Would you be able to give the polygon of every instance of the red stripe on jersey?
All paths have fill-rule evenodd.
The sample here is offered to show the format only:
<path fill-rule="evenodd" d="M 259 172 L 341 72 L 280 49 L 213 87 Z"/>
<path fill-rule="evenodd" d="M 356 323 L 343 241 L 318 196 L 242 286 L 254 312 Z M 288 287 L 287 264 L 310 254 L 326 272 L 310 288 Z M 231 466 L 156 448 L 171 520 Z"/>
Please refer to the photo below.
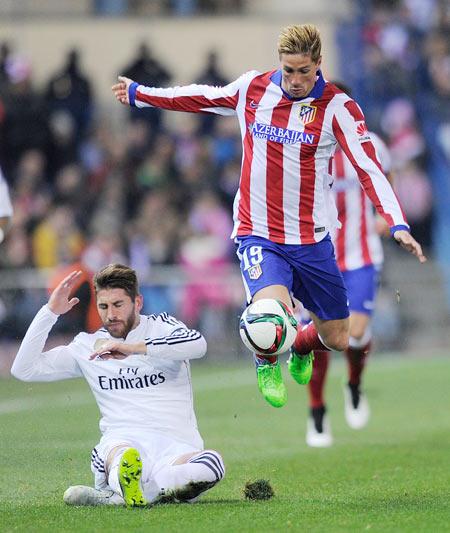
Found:
<path fill-rule="evenodd" d="M 377 157 L 375 148 L 372 142 L 365 142 L 367 143 L 363 143 L 363 148 L 365 152 L 370 158 L 375 160 L 381 171 L 385 174 L 380 162 L 378 161 L 378 157 Z M 396 191 L 393 191 L 395 196 L 397 200 L 403 217 L 406 222 L 406 217 L 399 200 L 395 192 Z M 392 219 L 390 218 L 391 222 L 390 225 L 394 224 L 393 223 Z"/>
<path fill-rule="evenodd" d="M 364 151 L 369 158 L 375 162 L 380 171 L 384 173 L 382 166 L 378 159 L 375 148 L 372 142 L 370 141 L 371 142 L 366 142 L 362 143 L 362 146 Z"/>
<path fill-rule="evenodd" d="M 379 198 L 374 188 L 369 174 L 358 165 L 349 147 L 344 134 L 335 116 L 333 118 L 332 125 L 335 136 L 340 146 L 356 171 L 359 179 L 369 197 L 379 213 L 382 214 L 391 227 L 393 224 L 393 220 L 390 215 L 386 214 Z M 345 104 L 348 109 L 347 104 L 352 103 L 359 114 L 359 116 L 363 116 L 355 102 L 350 101 Z M 367 141 L 362 144 L 370 144 L 372 148 L 374 154 L 375 150 L 371 141 Z M 374 159 L 371 157 L 378 166 L 379 164 L 376 158 Z"/>
<path fill-rule="evenodd" d="M 334 174 L 332 171 L 333 167 L 331 167 L 330 172 L 335 178 L 340 179 L 341 179 L 345 178 L 344 161 L 344 156 L 342 151 L 338 149 L 334 155 L 332 161 L 334 165 Z"/>
<path fill-rule="evenodd" d="M 367 238 L 368 234 L 367 227 L 367 197 L 365 192 L 361 187 L 360 194 L 361 215 L 360 228 L 360 243 L 363 261 L 365 265 L 372 264 Z"/>
<path fill-rule="evenodd" d="M 250 184 L 251 170 L 253 155 L 253 136 L 250 130 L 255 120 L 255 116 L 257 105 L 249 106 L 250 101 L 258 104 L 265 92 L 267 86 L 270 82 L 270 72 L 264 75 L 258 76 L 253 79 L 248 88 L 246 98 L 245 116 L 246 132 L 243 142 L 243 158 L 240 183 L 239 187 L 240 197 L 238 211 L 238 215 L 239 225 L 237 231 L 237 236 L 248 235 L 252 233 L 253 226 L 251 218 L 250 199 Z"/>
<path fill-rule="evenodd" d="M 267 214 L 267 224 L 269 232 L 269 240 L 281 243 L 285 242 L 284 220 L 283 199 L 283 155 L 284 145 L 278 142 L 268 141 L 266 152 L 266 192 Z M 287 128 L 292 107 L 292 103 L 285 102 L 274 107 L 271 119 L 271 125 L 282 128 Z M 285 100 L 282 96 L 280 103 Z"/>
<path fill-rule="evenodd" d="M 333 169 L 333 157 L 330 157 L 328 165 L 328 172 L 331 176 L 332 175 Z"/>
<path fill-rule="evenodd" d="M 316 171 L 315 165 L 316 163 L 315 156 L 320 139 L 325 112 L 330 100 L 334 95 L 327 85 L 318 103 L 314 99 L 309 105 L 317 107 L 315 119 L 310 123 L 305 126 L 304 134 L 314 134 L 317 143 L 313 145 L 302 143 L 300 149 L 300 172 L 301 180 L 300 184 L 299 217 L 299 229 L 302 242 L 311 243 L 315 242 L 314 235 L 314 223 L 313 216 L 315 189 Z"/>
<path fill-rule="evenodd" d="M 202 95 L 177 96 L 172 98 L 150 95 L 142 92 L 138 89 L 136 92 L 136 99 L 158 108 L 177 111 L 190 112 L 200 112 L 203 108 L 222 107 L 235 109 L 238 102 L 238 93 L 232 96 L 213 99 L 209 99 Z"/>
<path fill-rule="evenodd" d="M 341 224 L 341 228 L 337 232 L 335 240 L 335 250 L 339 270 L 346 270 L 345 257 L 345 243 L 347 227 L 346 226 L 347 219 L 346 212 L 346 195 L 345 191 L 338 191 L 336 194 L 336 206 L 338 213 L 338 217 Z M 344 163 L 344 158 L 342 150 L 337 150 L 332 161 L 333 161 L 333 171 L 329 172 L 338 180 L 345 178 Z"/>

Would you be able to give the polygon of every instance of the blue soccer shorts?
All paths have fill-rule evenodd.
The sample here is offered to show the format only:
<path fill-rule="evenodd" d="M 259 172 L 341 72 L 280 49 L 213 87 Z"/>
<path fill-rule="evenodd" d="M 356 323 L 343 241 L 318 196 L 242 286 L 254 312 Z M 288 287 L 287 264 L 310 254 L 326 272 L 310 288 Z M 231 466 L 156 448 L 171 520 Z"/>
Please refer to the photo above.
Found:
<path fill-rule="evenodd" d="M 349 315 L 347 293 L 343 278 L 336 264 L 333 245 L 329 236 L 318 243 L 303 245 L 294 245 L 278 244 L 261 237 L 252 236 L 236 238 L 237 250 L 248 303 L 254 294 L 263 288 L 272 285 L 281 285 L 286 287 L 293 296 L 299 300 L 307 310 L 311 311 L 323 320 L 346 319 Z"/>
<path fill-rule="evenodd" d="M 359 312 L 371 316 L 373 313 L 377 289 L 379 284 L 379 269 L 373 265 L 369 265 L 358 269 L 343 271 L 342 273 L 348 293 L 349 303 L 350 312 Z"/>

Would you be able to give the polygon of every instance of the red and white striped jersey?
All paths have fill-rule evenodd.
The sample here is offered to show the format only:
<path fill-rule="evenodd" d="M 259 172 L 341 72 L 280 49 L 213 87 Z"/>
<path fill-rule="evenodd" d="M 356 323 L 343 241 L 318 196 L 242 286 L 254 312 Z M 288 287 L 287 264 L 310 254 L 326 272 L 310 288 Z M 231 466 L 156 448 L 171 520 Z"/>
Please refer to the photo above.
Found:
<path fill-rule="evenodd" d="M 335 251 L 339 269 L 343 271 L 352 270 L 369 265 L 380 265 L 383 260 L 383 253 L 381 241 L 375 227 L 375 213 L 373 207 L 361 185 L 356 171 L 348 158 L 344 153 L 342 149 L 338 148 L 335 153 L 332 163 L 332 174 L 334 181 L 332 189 L 334 193 L 341 228 L 332 235 L 335 247 Z M 378 158 L 385 173 L 389 173 L 391 168 L 391 158 L 387 147 L 377 135 L 371 132 L 370 136 Z"/>
<path fill-rule="evenodd" d="M 293 244 L 308 244 L 321 241 L 336 223 L 335 210 L 331 209 L 329 163 L 338 142 L 355 167 L 360 181 L 376 208 L 391 226 L 408 226 L 397 199 L 382 170 L 366 128 L 363 115 L 358 105 L 335 86 L 325 81 L 320 73 L 313 89 L 307 98 L 293 100 L 281 87 L 281 71 L 262 72 L 250 71 L 225 87 L 193 85 L 163 89 L 146 87 L 133 82 L 129 89 L 130 104 L 139 107 L 149 106 L 188 112 L 210 112 L 223 115 L 236 115 L 240 125 L 243 151 L 240 182 L 234 204 L 234 227 L 232 236 L 257 235 L 278 243 Z"/>

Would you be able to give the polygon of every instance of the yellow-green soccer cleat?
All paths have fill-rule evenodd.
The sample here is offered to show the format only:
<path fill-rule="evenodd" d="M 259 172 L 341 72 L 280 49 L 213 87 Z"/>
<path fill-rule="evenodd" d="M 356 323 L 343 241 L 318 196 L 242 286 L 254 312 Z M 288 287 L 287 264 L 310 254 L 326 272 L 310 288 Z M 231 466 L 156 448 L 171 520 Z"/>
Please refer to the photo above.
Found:
<path fill-rule="evenodd" d="M 259 389 L 268 403 L 277 408 L 284 406 L 287 400 L 287 392 L 282 377 L 280 364 L 279 364 L 278 359 L 276 363 L 268 363 L 258 364 L 256 370 Z"/>
<path fill-rule="evenodd" d="M 119 480 L 125 502 L 128 507 L 140 507 L 148 505 L 141 490 L 140 480 L 142 473 L 142 462 L 138 450 L 134 448 L 129 448 L 123 453 L 119 468 Z"/>
<path fill-rule="evenodd" d="M 313 368 L 313 364 L 314 356 L 312 350 L 309 354 L 303 355 L 299 355 L 291 347 L 291 354 L 287 362 L 289 371 L 294 380 L 298 383 L 302 385 L 308 384 L 311 379 Z"/>

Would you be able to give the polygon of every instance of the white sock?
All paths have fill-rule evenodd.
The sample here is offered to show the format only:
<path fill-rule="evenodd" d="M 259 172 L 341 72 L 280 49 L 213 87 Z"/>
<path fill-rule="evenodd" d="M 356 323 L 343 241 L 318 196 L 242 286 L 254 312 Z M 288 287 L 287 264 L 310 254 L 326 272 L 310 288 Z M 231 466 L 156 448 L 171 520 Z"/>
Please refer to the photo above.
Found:
<path fill-rule="evenodd" d="M 119 480 L 119 467 L 121 459 L 123 454 L 130 446 L 125 446 L 122 448 L 118 448 L 113 458 L 109 467 L 108 474 L 108 485 L 113 491 L 123 497 L 123 495 Z"/>
<path fill-rule="evenodd" d="M 225 476 L 225 467 L 221 456 L 216 450 L 203 450 L 202 452 L 190 458 L 187 464 L 192 466 L 197 464 L 199 468 L 197 474 L 198 478 L 192 481 L 206 481 L 211 482 L 213 481 L 218 482 Z M 184 466 L 182 465 L 173 465 L 176 466 Z"/>
<path fill-rule="evenodd" d="M 225 469 L 222 458 L 219 453 L 213 450 L 205 450 L 193 456 L 187 463 L 170 465 L 163 468 L 156 474 L 154 478 L 161 490 L 171 490 L 178 489 L 192 482 L 203 482 L 216 483 L 224 477 L 225 473 Z"/>

